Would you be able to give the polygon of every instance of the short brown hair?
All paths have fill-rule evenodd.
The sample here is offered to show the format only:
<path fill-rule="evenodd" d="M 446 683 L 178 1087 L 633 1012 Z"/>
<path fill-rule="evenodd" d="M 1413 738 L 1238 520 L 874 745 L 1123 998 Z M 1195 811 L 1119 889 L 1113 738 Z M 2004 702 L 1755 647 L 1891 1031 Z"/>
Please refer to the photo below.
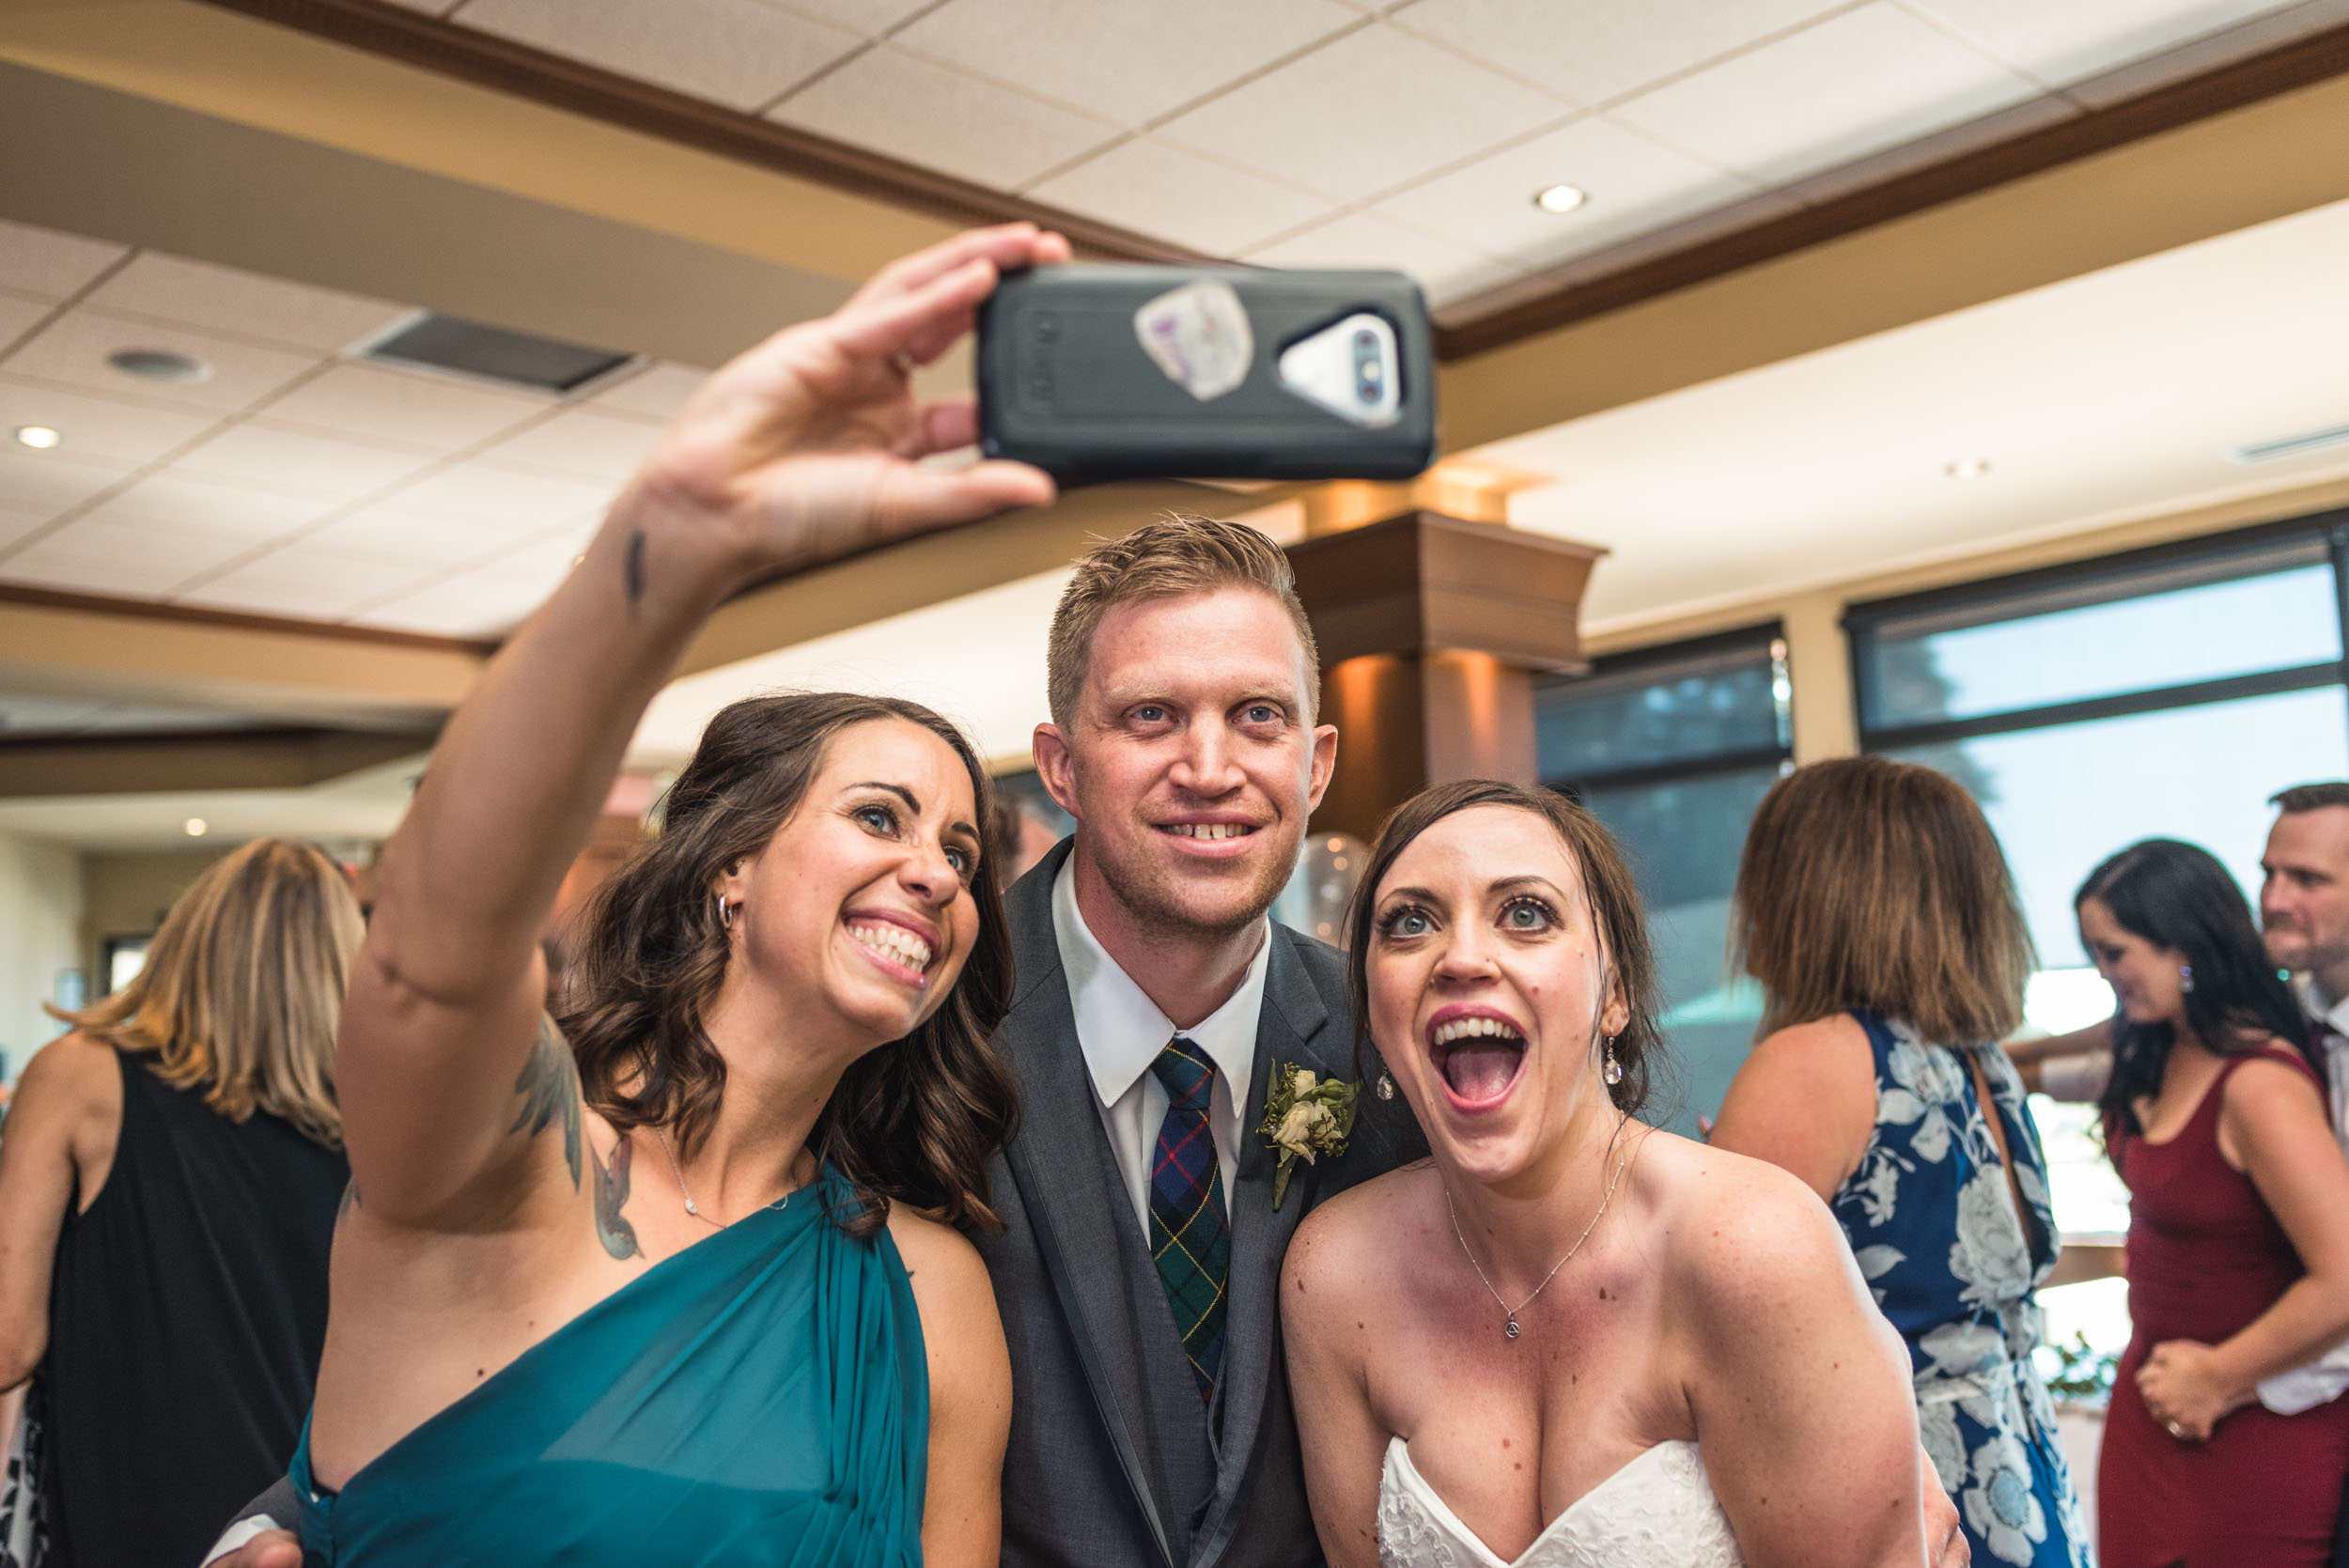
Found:
<path fill-rule="evenodd" d="M 1048 641 L 1048 702 L 1054 723 L 1069 725 L 1089 668 L 1092 642 L 1105 614 L 1117 604 L 1245 586 L 1269 595 L 1287 613 L 1302 648 L 1306 679 L 1303 696 L 1309 713 L 1318 706 L 1319 662 L 1316 644 L 1285 553 L 1268 536 L 1245 524 L 1183 513 L 1169 513 L 1122 537 L 1099 543 L 1078 561 L 1076 573 L 1058 601 Z"/>
<path fill-rule="evenodd" d="M 1635 880 L 1611 835 L 1585 807 L 1550 790 L 1492 780 L 1470 780 L 1432 786 L 1398 806 L 1383 823 L 1347 916 L 1349 988 L 1356 1027 L 1356 1077 L 1362 1076 L 1362 1045 L 1369 1033 L 1368 955 L 1373 942 L 1378 889 L 1399 856 L 1416 838 L 1447 816 L 1477 806 L 1499 805 L 1530 812 L 1550 825 L 1576 862 L 1610 976 L 1620 986 L 1629 1016 L 1611 1045 L 1624 1074 L 1607 1090 L 1615 1108 L 1630 1116 L 1649 1105 L 1661 1066 L 1663 1047 L 1655 1009 L 1656 980 L 1652 949 Z"/>
<path fill-rule="evenodd" d="M 1954 1046 L 1996 1042 L 2021 1025 L 2024 986 L 2035 964 L 2032 945 L 1999 842 L 1972 797 L 1958 783 L 1929 768 L 1864 755 L 1812 764 L 1777 782 L 1759 806 L 1743 850 L 1733 902 L 1731 956 L 1766 990 L 1762 1033 L 1859 1008 L 1908 1022 L 1931 1042 Z"/>
<path fill-rule="evenodd" d="M 992 808 L 991 784 L 966 737 L 933 710 L 902 699 L 833 692 L 792 692 L 739 699 L 711 717 L 692 758 L 664 797 L 660 832 L 607 881 L 591 903 L 557 1020 L 574 1048 L 585 1101 L 623 1134 L 639 1126 L 668 1128 L 688 1159 L 714 1126 L 726 1081 L 725 1063 L 703 1029 L 703 1011 L 718 992 L 731 955 L 710 886 L 729 863 L 758 853 L 802 802 L 835 736 L 860 722 L 892 719 L 919 725 L 947 743 L 967 771 L 982 823 Z M 1008 1006 L 1013 965 L 992 857 L 983 854 L 968 880 L 979 919 L 976 939 L 956 986 L 933 1014 L 905 1038 L 858 1058 L 843 1073 L 807 1137 L 807 1150 L 848 1178 L 863 1203 L 844 1229 L 867 1237 L 882 1226 L 893 1200 L 961 1226 L 1002 1228 L 990 1206 L 987 1165 L 1009 1136 L 1015 1114 L 1013 1083 L 989 1041 Z"/>
<path fill-rule="evenodd" d="M 351 964 L 365 934 L 363 914 L 343 870 L 314 843 L 262 837 L 212 862 L 173 904 L 150 943 L 145 965 L 121 991 L 82 1010 L 50 1012 L 120 1050 L 155 1054 L 155 1075 L 179 1088 L 200 1090 L 209 1109 L 239 1124 L 257 1110 L 280 1118 L 315 1142 L 339 1148 L 343 1135 L 334 1085 L 334 1045 Z"/>
<path fill-rule="evenodd" d="M 2329 807 L 2349 807 L 2349 782 L 2321 782 L 2286 788 L 2270 797 L 2269 803 L 2287 815 L 2303 813 Z"/>

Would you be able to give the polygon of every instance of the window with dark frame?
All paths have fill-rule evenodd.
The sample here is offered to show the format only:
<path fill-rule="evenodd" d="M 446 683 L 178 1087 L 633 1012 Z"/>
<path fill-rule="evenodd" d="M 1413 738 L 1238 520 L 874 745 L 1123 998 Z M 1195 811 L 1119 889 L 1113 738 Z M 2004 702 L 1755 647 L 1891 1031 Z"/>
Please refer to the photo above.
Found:
<path fill-rule="evenodd" d="M 1584 803 L 1626 849 L 1649 915 L 1658 964 L 1659 1015 L 1678 1071 L 1654 1119 L 1692 1136 L 1697 1114 L 1713 1114 L 1748 1049 L 1760 1014 L 1759 997 L 1750 984 L 1733 983 L 1725 966 L 1729 901 L 1746 832 L 1760 799 L 1792 763 L 1790 691 L 1781 629 L 1775 623 L 1598 660 L 1589 674 L 1546 679 L 1536 693 L 1538 759 L 1545 784 Z"/>

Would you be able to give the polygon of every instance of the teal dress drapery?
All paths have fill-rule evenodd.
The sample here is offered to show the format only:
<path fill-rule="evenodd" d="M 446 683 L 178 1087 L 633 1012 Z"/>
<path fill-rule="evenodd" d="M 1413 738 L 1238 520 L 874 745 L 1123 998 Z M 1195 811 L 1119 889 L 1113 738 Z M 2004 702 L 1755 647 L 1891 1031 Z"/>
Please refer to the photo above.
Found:
<path fill-rule="evenodd" d="M 344 1565 L 456 1563 L 605 1565 L 788 1565 L 792 1568 L 899 1568 L 919 1563 L 929 1408 L 924 1342 L 907 1272 L 886 1232 L 866 1242 L 846 1235 L 834 1219 L 856 1202 L 848 1182 L 830 1169 L 780 1209 L 764 1209 L 658 1265 L 565 1325 L 361 1469 L 337 1495 L 314 1491 L 306 1429 L 291 1467 L 307 1563 Z"/>

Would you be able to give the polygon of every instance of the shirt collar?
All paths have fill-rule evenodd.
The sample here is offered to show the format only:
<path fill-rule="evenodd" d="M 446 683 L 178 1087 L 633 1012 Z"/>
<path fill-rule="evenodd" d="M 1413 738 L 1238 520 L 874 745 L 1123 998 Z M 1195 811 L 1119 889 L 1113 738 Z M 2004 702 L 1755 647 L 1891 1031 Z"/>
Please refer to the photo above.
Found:
<path fill-rule="evenodd" d="M 2338 1035 L 2349 1036 L 2349 998 L 2329 1001 L 2317 986 L 2312 974 L 2305 972 L 2294 977 L 2294 984 L 2307 1015 L 2313 1020 L 2327 1027 Z"/>
<path fill-rule="evenodd" d="M 1251 1087 L 1255 1045 L 1268 965 L 1268 922 L 1259 916 L 1260 940 L 1247 971 L 1229 1000 L 1193 1028 L 1179 1031 L 1098 942 L 1081 918 L 1074 890 L 1075 853 L 1071 853 L 1059 871 L 1053 886 L 1054 932 L 1063 968 L 1068 983 L 1079 1043 L 1098 1100 L 1107 1108 L 1128 1094 L 1177 1032 L 1202 1048 L 1226 1079 L 1234 1107 L 1243 1106 Z"/>

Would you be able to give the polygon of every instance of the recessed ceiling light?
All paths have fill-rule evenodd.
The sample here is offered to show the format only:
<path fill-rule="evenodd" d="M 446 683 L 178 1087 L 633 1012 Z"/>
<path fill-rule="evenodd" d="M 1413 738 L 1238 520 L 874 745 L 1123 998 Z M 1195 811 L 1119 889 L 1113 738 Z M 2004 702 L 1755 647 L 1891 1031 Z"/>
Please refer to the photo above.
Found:
<path fill-rule="evenodd" d="M 1956 479 L 1976 479 L 1985 476 L 1991 469 L 1991 461 L 1983 457 L 1953 460 L 1946 464 L 1943 471 L 1946 477 Z"/>
<path fill-rule="evenodd" d="M 15 427 L 14 438 L 21 445 L 36 449 L 49 449 L 58 446 L 62 440 L 61 432 L 53 427 L 37 425 L 28 425 Z"/>
<path fill-rule="evenodd" d="M 200 817 L 189 817 L 183 824 L 184 832 L 190 837 L 202 837 L 209 831 L 209 825 L 206 820 Z"/>
<path fill-rule="evenodd" d="M 115 368 L 126 374 L 144 379 L 164 381 L 198 381 L 207 380 L 213 374 L 210 365 L 191 356 L 168 350 L 134 348 L 119 350 L 108 356 L 108 363 Z"/>
<path fill-rule="evenodd" d="M 1582 206 L 1588 200 L 1586 193 L 1579 188 L 1565 184 L 1556 184 L 1537 192 L 1532 199 L 1535 205 L 1547 211 L 1557 214 L 1569 212 Z"/>

